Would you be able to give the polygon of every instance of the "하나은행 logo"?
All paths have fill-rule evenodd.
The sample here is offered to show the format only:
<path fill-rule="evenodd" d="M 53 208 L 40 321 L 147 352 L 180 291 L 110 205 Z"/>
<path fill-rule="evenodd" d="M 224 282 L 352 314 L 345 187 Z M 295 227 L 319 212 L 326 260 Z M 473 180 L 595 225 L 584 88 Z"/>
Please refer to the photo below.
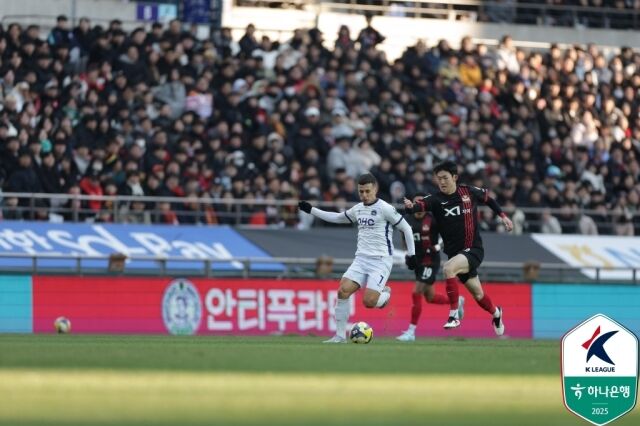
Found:
<path fill-rule="evenodd" d="M 562 379 L 564 403 L 568 410 L 580 417 L 596 425 L 604 425 L 613 421 L 632 410 L 636 403 L 638 378 L 638 340 L 634 333 L 616 321 L 599 313 L 570 330 L 562 339 Z"/>

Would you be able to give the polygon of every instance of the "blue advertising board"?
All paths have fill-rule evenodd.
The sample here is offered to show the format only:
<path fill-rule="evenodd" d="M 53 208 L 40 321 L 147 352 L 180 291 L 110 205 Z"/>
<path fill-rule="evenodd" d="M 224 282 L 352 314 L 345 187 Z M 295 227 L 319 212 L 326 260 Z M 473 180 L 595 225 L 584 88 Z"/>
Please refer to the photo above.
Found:
<path fill-rule="evenodd" d="M 28 333 L 32 332 L 33 326 L 32 311 L 32 280 L 31 276 L 2 275 L 0 278 L 0 333 L 10 332 L 13 333 Z"/>
<path fill-rule="evenodd" d="M 637 311 L 640 304 L 640 287 L 631 285 L 585 284 L 553 284 L 547 283 L 541 284 L 535 283 L 532 287 L 533 338 L 559 338 L 572 328 L 589 317 L 599 313 L 606 315 L 618 321 L 635 333 L 640 335 L 640 316 Z"/>
<path fill-rule="evenodd" d="M 44 255 L 99 256 L 108 256 L 115 253 L 121 253 L 129 257 L 177 258 L 181 260 L 167 262 L 167 270 L 203 269 L 204 263 L 196 260 L 214 260 L 211 267 L 215 270 L 240 270 L 244 266 L 239 262 L 217 262 L 239 257 L 270 258 L 272 257 L 228 226 L 187 226 L 153 225 L 47 223 L 37 222 L 5 221 L 0 223 L 0 253 L 20 253 Z M 73 268 L 76 264 L 75 260 L 49 259 L 40 259 L 38 263 L 38 269 L 52 269 Z M 158 261 L 132 260 L 126 264 L 126 269 L 159 269 Z M 31 265 L 31 259 L 5 258 L 0 257 L 0 266 L 27 267 Z M 271 263 L 252 263 L 251 270 L 261 270 L 278 271 L 283 269 L 281 264 Z M 86 260 L 81 263 L 85 267 L 103 268 L 107 266 L 107 260 Z"/>

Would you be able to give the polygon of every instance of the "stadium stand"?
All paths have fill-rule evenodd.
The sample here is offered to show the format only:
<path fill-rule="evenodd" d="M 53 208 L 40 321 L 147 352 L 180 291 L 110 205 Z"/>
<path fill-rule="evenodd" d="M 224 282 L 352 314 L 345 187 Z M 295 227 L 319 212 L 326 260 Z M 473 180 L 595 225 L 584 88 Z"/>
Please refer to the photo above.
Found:
<path fill-rule="evenodd" d="M 640 3 L 633 0 L 462 0 L 433 1 L 423 0 L 405 1 L 383 0 L 331 0 L 322 2 L 326 9 L 346 13 L 363 12 L 375 15 L 400 16 L 415 18 L 440 19 L 449 19 L 472 22 L 525 24 L 564 27 L 588 28 L 637 29 L 640 25 Z M 242 6 L 258 6 L 274 8 L 294 8 L 299 9 L 316 6 L 300 0 L 235 0 L 235 4 Z"/>
<path fill-rule="evenodd" d="M 248 26 L 243 37 L 234 41 L 228 28 L 203 41 L 173 20 L 166 28 L 159 24 L 126 32 L 117 20 L 104 29 L 84 19 L 73 29 L 64 15 L 47 35 L 37 25 L 10 24 L 0 30 L 0 140 L 1 148 L 0 179 L 4 193 L 32 193 L 185 197 L 185 203 L 62 199 L 45 201 L 3 196 L 3 218 L 49 220 L 83 220 L 107 222 L 116 220 L 131 223 L 238 223 L 296 226 L 300 222 L 295 207 L 255 207 L 252 201 L 310 199 L 346 203 L 356 201 L 354 177 L 368 169 L 380 180 L 382 197 L 394 202 L 417 191 L 433 190 L 429 173 L 434 163 L 449 158 L 459 162 L 463 181 L 492 188 L 501 204 L 514 213 L 519 231 L 640 235 L 640 113 L 637 95 L 640 84 L 640 55 L 628 47 L 608 56 L 595 45 L 529 50 L 515 48 L 509 35 L 494 49 L 465 37 L 457 50 L 443 40 L 432 46 L 420 41 L 391 64 L 377 47 L 385 38 L 375 28 L 375 22 L 355 35 L 344 26 L 334 46 L 327 46 L 319 29 L 299 29 L 285 44 L 256 36 L 254 26 Z M 501 231 L 489 213 L 483 220 L 484 229 Z M 213 204 L 202 203 L 213 198 L 223 202 Z M 241 215 L 234 207 L 242 201 Z"/>

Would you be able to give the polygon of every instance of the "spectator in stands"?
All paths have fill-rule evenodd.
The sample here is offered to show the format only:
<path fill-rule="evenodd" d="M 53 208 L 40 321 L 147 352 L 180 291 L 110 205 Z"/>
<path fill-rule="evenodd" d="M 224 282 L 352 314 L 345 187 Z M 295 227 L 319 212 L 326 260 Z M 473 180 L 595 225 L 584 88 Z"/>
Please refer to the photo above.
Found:
<path fill-rule="evenodd" d="M 480 67 L 476 62 L 474 56 L 470 55 L 466 55 L 460 65 L 459 70 L 460 80 L 463 85 L 470 87 L 479 87 L 483 80 L 482 71 Z"/>
<path fill-rule="evenodd" d="M 79 186 L 84 194 L 100 197 L 104 194 L 101 182 L 100 181 L 100 173 L 101 169 L 98 167 L 92 167 L 84 178 L 79 182 Z M 96 214 L 98 214 L 102 208 L 102 201 L 98 199 L 88 200 L 87 205 L 90 211 Z"/>
<path fill-rule="evenodd" d="M 24 148 L 19 151 L 17 167 L 10 176 L 6 184 L 8 192 L 35 193 L 42 192 L 42 187 L 39 180 L 32 162 L 32 155 L 28 149 Z M 19 205 L 26 206 L 29 204 L 29 200 L 25 198 L 21 198 Z"/>
<path fill-rule="evenodd" d="M 616 204 L 612 212 L 613 221 L 614 227 L 614 234 L 620 236 L 633 236 L 634 234 L 633 217 L 630 210 L 627 207 L 625 198 L 620 198 Z"/>
<path fill-rule="evenodd" d="M 173 210 L 170 202 L 163 201 L 158 203 L 157 202 L 156 217 L 152 221 L 153 223 L 164 224 L 168 224 L 175 225 L 179 224 L 178 217 L 175 211 Z"/>
<path fill-rule="evenodd" d="M 327 168 L 330 177 L 334 177 L 339 169 L 347 173 L 347 175 L 356 178 L 360 172 L 359 160 L 355 151 L 352 147 L 352 142 L 350 137 L 346 135 L 338 135 L 335 142 L 335 146 L 330 150 L 327 159 Z"/>
<path fill-rule="evenodd" d="M 351 38 L 350 31 L 349 27 L 345 25 L 341 25 L 338 31 L 338 35 L 335 42 L 335 47 L 343 50 L 344 51 L 352 50 L 355 46 L 354 42 Z"/>
<path fill-rule="evenodd" d="M 21 220 L 25 219 L 25 214 L 23 210 L 19 205 L 19 199 L 16 197 L 4 197 L 2 204 L 2 212 L 1 219 L 6 220 Z"/>
<path fill-rule="evenodd" d="M 56 19 L 56 25 L 51 31 L 47 40 L 50 46 L 65 45 L 70 46 L 74 44 L 74 34 L 70 31 L 69 26 L 69 22 L 67 16 L 63 15 L 59 15 Z"/>
<path fill-rule="evenodd" d="M 517 57 L 515 47 L 511 36 L 506 35 L 502 37 L 496 53 L 496 66 L 498 70 L 507 70 L 512 75 L 518 74 L 520 70 L 520 64 Z"/>
<path fill-rule="evenodd" d="M 375 48 L 379 44 L 383 42 L 386 38 L 375 29 L 371 24 L 373 17 L 371 14 L 367 13 L 365 16 L 366 26 L 360 32 L 357 38 L 361 51 L 365 51 L 371 48 Z"/>
<path fill-rule="evenodd" d="M 121 221 L 124 223 L 141 224 L 151 224 L 151 217 L 150 213 L 146 209 L 146 203 L 143 201 L 137 200 L 132 202 L 128 205 L 124 205 L 120 212 Z"/>
<path fill-rule="evenodd" d="M 255 27 L 253 24 L 249 24 L 246 28 L 245 33 L 239 42 L 241 52 L 245 57 L 249 57 L 252 55 L 253 51 L 257 49 L 259 45 L 255 36 Z"/>
<path fill-rule="evenodd" d="M 597 226 L 595 222 L 592 218 L 585 214 L 581 213 L 578 220 L 578 230 L 580 234 L 587 235 L 598 235 L 598 230 Z"/>
<path fill-rule="evenodd" d="M 545 209 L 542 214 L 541 220 L 542 224 L 541 225 L 540 232 L 546 234 L 562 234 L 562 228 L 558 219 L 551 214 L 549 209 Z"/>
<path fill-rule="evenodd" d="M 78 22 L 78 26 L 73 29 L 73 38 L 76 44 L 79 49 L 79 56 L 84 57 L 88 55 L 95 40 L 95 31 L 91 27 L 91 22 L 89 18 L 85 17 L 81 17 Z"/>
<path fill-rule="evenodd" d="M 67 193 L 69 196 L 65 202 L 61 205 L 61 211 L 64 221 L 72 222 L 83 221 L 86 217 L 84 203 L 80 199 L 74 196 L 81 195 L 81 190 L 79 186 L 75 185 L 71 185 L 68 190 Z"/>
<path fill-rule="evenodd" d="M 458 57 L 454 55 L 450 55 L 446 60 L 445 64 L 441 64 L 438 74 L 442 77 L 444 86 L 451 86 L 454 80 L 461 80 L 461 71 L 459 63 Z"/>

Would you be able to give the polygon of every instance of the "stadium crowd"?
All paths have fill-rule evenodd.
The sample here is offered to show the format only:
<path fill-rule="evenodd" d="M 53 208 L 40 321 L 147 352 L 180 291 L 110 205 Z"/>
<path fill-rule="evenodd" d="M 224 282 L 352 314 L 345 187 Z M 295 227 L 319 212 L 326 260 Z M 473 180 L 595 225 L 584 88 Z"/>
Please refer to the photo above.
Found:
<path fill-rule="evenodd" d="M 56 210 L 67 220 L 113 221 L 117 211 L 120 221 L 139 223 L 237 223 L 236 200 L 294 200 L 357 201 L 355 176 L 370 169 L 378 179 L 382 198 L 394 202 L 421 191 L 434 191 L 430 171 L 435 163 L 451 158 L 460 165 L 461 181 L 491 188 L 500 204 L 513 213 L 515 206 L 559 209 L 555 216 L 547 210 L 525 214 L 515 208 L 514 221 L 518 232 L 640 234 L 640 111 L 637 93 L 640 88 L 640 55 L 627 47 L 607 56 L 595 46 L 561 48 L 555 45 L 543 52 L 517 49 L 508 35 L 495 50 L 464 37 L 457 50 L 444 40 L 430 45 L 422 41 L 408 48 L 400 59 L 390 62 L 378 47 L 385 37 L 369 25 L 356 35 L 343 25 L 334 46 L 327 46 L 319 29 L 299 30 L 284 44 L 257 35 L 251 24 L 242 38 L 234 41 L 228 28 L 202 41 L 178 22 L 125 32 L 117 20 L 104 29 L 84 19 L 73 29 L 64 15 L 43 41 L 40 27 L 11 24 L 0 30 L 0 183 L 4 192 L 34 192 L 101 195 L 141 195 L 185 197 L 184 203 L 126 202 L 114 209 L 112 202 L 65 200 L 36 203 L 35 216 L 24 211 L 33 201 L 4 196 L 3 218 L 49 220 Z M 300 226 L 294 202 L 290 208 L 259 208 L 242 205 L 242 223 Z M 484 229 L 501 231 L 489 211 L 481 221 Z M 224 200 L 218 204 L 199 204 L 214 197 Z"/>

